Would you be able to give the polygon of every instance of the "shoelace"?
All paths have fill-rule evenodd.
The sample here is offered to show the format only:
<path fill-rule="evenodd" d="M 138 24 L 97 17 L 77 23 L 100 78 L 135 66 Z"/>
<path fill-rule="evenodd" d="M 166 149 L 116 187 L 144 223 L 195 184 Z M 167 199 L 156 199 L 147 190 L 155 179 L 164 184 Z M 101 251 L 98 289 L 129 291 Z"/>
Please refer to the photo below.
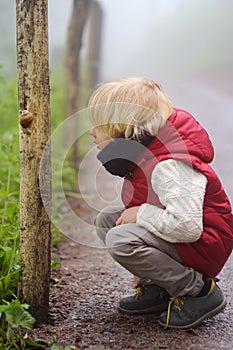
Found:
<path fill-rule="evenodd" d="M 183 305 L 184 303 L 184 297 L 177 297 L 173 298 L 174 297 L 170 298 L 170 301 L 168 305 L 168 309 L 167 313 L 165 329 L 168 327 L 170 318 L 171 311 L 171 307 L 174 302 L 174 306 L 177 310 L 181 311 L 181 309 L 180 305 Z M 217 277 L 216 279 L 212 279 L 212 281 L 209 293 L 207 294 L 210 294 L 214 288 L 216 284 L 216 281 L 218 281 Z"/>
<path fill-rule="evenodd" d="M 170 298 L 170 303 L 169 301 L 168 308 L 166 321 L 165 330 L 168 327 L 170 318 L 171 311 L 171 307 L 173 303 L 174 305 L 174 306 L 177 310 L 181 311 L 181 309 L 180 305 L 183 305 L 184 303 L 184 298 L 182 297 L 177 297 L 173 298 L 174 297 Z"/>
<path fill-rule="evenodd" d="M 143 287 L 139 286 L 136 288 L 135 296 L 134 294 L 135 299 L 137 299 L 142 295 L 143 291 Z"/>

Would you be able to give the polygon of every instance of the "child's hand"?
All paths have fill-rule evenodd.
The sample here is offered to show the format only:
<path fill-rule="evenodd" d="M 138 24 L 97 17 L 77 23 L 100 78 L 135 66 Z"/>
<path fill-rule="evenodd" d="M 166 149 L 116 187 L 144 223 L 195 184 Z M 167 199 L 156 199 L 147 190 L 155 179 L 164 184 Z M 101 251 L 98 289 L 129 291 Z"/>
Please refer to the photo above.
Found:
<path fill-rule="evenodd" d="M 132 207 L 125 210 L 123 212 L 116 222 L 116 226 L 123 224 L 131 223 L 135 223 L 136 221 L 137 213 L 139 209 L 139 206 L 134 206 L 136 207 Z"/>

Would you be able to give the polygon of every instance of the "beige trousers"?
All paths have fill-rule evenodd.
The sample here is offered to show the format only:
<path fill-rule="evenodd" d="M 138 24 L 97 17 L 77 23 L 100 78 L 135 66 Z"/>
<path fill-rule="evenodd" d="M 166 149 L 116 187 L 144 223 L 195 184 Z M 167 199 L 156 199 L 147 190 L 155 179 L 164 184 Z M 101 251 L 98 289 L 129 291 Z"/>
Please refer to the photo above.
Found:
<path fill-rule="evenodd" d="M 103 241 L 112 257 L 121 265 L 134 275 L 142 279 L 150 279 L 152 283 L 164 288 L 172 297 L 185 296 L 183 295 L 197 296 L 204 284 L 202 274 L 189 267 L 183 265 L 179 256 L 173 244 L 161 239 L 135 223 L 132 223 L 115 226 L 116 221 L 123 211 L 122 207 L 115 207 L 111 206 L 102 210 L 96 218 L 95 222 L 97 234 Z"/>

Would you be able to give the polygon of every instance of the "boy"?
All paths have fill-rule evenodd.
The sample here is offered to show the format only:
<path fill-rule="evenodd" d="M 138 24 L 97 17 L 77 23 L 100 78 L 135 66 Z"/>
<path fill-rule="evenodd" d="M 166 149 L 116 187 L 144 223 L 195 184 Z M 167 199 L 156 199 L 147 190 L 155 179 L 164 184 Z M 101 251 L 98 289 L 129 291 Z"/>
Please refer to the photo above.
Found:
<path fill-rule="evenodd" d="M 229 201 L 219 179 L 209 164 L 213 160 L 214 153 L 212 145 L 207 133 L 189 113 L 183 110 L 174 108 L 157 83 L 149 79 L 140 77 L 132 77 L 115 81 L 101 86 L 94 92 L 89 101 L 89 114 L 93 127 L 90 133 L 100 150 L 97 157 L 110 173 L 124 178 L 122 193 L 123 208 L 110 207 L 103 210 L 97 217 L 95 222 L 97 233 L 104 242 L 113 258 L 139 279 L 135 295 L 122 298 L 119 304 L 119 310 L 128 314 L 158 313 L 160 326 L 187 329 L 198 325 L 201 321 L 222 311 L 227 303 L 215 279 L 231 253 L 233 246 L 233 218 Z"/>

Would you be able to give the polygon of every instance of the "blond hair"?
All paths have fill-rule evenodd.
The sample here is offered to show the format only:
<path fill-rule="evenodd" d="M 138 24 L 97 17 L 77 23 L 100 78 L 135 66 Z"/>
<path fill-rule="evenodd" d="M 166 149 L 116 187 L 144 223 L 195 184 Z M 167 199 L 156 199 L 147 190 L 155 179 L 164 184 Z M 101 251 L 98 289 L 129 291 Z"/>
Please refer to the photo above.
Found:
<path fill-rule="evenodd" d="M 160 128 L 164 126 L 172 111 L 172 107 L 171 103 L 163 92 L 158 84 L 152 80 L 142 77 L 129 77 L 104 84 L 95 91 L 89 99 L 88 108 L 89 117 L 92 124 L 100 129 L 104 134 L 110 138 L 115 138 L 124 133 L 126 138 L 130 137 L 139 138 L 146 133 L 152 136 L 156 136 Z"/>

